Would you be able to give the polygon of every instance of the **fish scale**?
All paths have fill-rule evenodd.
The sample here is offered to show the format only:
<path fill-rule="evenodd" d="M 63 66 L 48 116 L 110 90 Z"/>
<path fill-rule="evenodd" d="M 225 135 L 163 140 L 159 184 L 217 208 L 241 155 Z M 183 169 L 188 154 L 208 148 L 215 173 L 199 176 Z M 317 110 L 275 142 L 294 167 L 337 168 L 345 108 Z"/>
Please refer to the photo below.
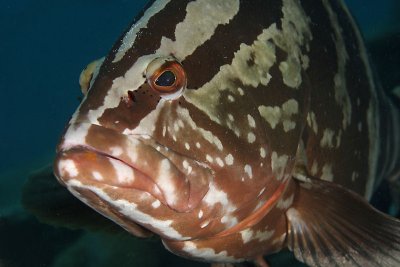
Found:
<path fill-rule="evenodd" d="M 400 263 L 400 222 L 375 210 L 366 201 L 383 178 L 395 183 L 399 173 L 399 112 L 376 85 L 360 33 L 343 2 L 335 0 L 305 1 L 276 0 L 268 1 L 157 0 L 152 2 L 120 39 L 105 58 L 90 65 L 81 75 L 81 86 L 85 97 L 72 118 L 58 146 L 54 170 L 58 180 L 83 202 L 136 236 L 147 236 L 144 228 L 160 236 L 166 248 L 178 255 L 197 260 L 223 263 L 253 261 L 262 266 L 268 266 L 261 257 L 289 247 L 298 260 L 312 266 L 359 266 L 367 263 L 373 266 L 394 266 Z M 159 77 L 168 77 L 168 81 L 160 82 Z"/>

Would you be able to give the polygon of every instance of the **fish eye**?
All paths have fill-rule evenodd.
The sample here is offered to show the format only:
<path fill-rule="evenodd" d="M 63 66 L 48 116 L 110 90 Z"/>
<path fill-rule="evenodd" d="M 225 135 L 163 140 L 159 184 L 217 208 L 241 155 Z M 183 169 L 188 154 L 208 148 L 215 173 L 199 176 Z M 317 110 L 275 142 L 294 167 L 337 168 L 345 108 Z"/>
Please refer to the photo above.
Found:
<path fill-rule="evenodd" d="M 175 58 L 171 57 L 161 57 L 153 60 L 148 66 L 146 70 L 146 78 L 148 83 L 153 90 L 160 94 L 160 96 L 166 99 L 175 99 L 182 95 L 183 92 L 186 87 L 187 80 L 186 79 L 186 74 L 182 66 Z"/>

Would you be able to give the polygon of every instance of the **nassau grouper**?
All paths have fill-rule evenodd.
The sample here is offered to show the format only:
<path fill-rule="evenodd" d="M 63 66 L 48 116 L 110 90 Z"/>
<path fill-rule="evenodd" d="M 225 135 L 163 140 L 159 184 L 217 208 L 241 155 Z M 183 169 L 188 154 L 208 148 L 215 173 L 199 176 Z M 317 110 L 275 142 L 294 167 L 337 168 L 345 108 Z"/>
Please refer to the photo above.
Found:
<path fill-rule="evenodd" d="M 399 112 L 384 93 L 376 86 L 360 33 L 343 2 L 338 0 L 157 0 L 150 3 L 115 45 L 106 57 L 91 64 L 82 73 L 80 83 L 85 97 L 70 121 L 58 147 L 54 168 L 56 177 L 75 196 L 134 235 L 143 237 L 153 233 L 159 235 L 167 249 L 180 256 L 214 263 L 255 262 L 260 266 L 268 266 L 261 256 L 289 248 L 297 259 L 311 266 L 400 266 L 400 221 L 375 210 L 367 202 L 383 178 L 395 181 L 400 171 Z"/>

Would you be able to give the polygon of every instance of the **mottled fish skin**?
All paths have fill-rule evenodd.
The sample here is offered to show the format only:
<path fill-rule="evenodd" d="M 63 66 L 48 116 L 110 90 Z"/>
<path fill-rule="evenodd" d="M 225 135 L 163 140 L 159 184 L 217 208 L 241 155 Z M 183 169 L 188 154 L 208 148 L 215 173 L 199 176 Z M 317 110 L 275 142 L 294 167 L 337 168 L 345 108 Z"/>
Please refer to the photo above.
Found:
<path fill-rule="evenodd" d="M 345 186 L 368 199 L 379 180 L 395 175 L 400 169 L 398 111 L 376 87 L 360 34 L 342 1 L 326 0 L 317 1 L 279 0 L 264 1 L 214 0 L 158 0 L 150 3 L 148 8 L 114 46 L 90 81 L 88 93 L 73 116 L 59 145 L 55 168 L 56 177 L 79 199 L 134 234 L 140 225 L 161 236 L 166 247 L 176 254 L 196 259 L 224 262 L 242 261 L 281 250 L 287 238 L 287 221 L 285 213 L 294 201 L 296 189 L 292 177 L 306 174 Z M 156 59 L 171 56 L 183 65 L 187 79 L 187 87 L 180 95 L 169 98 L 154 90 L 146 79 L 147 66 Z"/>

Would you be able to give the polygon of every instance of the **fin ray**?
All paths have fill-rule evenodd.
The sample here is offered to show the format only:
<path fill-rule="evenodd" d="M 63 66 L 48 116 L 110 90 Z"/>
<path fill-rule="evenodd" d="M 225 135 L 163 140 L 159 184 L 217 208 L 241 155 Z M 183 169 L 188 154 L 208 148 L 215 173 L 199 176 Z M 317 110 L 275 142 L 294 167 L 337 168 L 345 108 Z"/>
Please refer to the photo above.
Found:
<path fill-rule="evenodd" d="M 288 221 L 288 248 L 294 252 L 296 258 L 311 266 L 352 266 L 356 267 L 365 266 L 400 266 L 400 221 L 376 210 L 358 195 L 340 186 L 330 182 L 309 178 L 305 182 L 296 180 L 298 191 L 293 206 L 289 208 L 286 214 Z"/>

